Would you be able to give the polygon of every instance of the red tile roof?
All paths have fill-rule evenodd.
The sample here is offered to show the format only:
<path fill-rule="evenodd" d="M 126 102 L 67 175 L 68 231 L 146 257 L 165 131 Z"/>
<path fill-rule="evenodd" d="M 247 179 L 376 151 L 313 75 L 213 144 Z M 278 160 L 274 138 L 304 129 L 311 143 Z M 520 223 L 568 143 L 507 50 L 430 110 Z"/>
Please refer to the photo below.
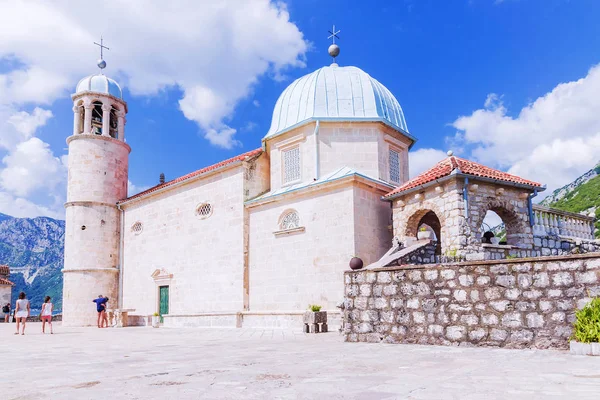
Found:
<path fill-rule="evenodd" d="M 7 265 L 0 265 L 0 275 L 9 275 L 10 271 L 9 266 Z"/>
<path fill-rule="evenodd" d="M 248 158 L 262 153 L 262 149 L 259 148 L 239 155 L 234 157 L 209 166 L 198 170 L 188 174 L 175 179 L 153 187 L 149 189 L 127 198 L 118 202 L 120 203 L 144 196 L 151 193 L 164 188 L 171 186 L 175 184 L 192 178 L 216 169 L 235 162 L 238 161 L 242 161 Z"/>
<path fill-rule="evenodd" d="M 2 278 L 0 278 L 0 285 L 12 285 L 10 286 L 14 285 L 14 283 L 6 279 Z"/>
<path fill-rule="evenodd" d="M 488 167 L 478 163 L 454 156 L 450 156 L 439 162 L 431 168 L 405 183 L 383 197 L 389 197 L 447 176 L 456 170 L 464 175 L 493 179 L 501 182 L 514 183 L 534 187 L 542 187 L 540 183 L 531 181 L 494 169 Z"/>

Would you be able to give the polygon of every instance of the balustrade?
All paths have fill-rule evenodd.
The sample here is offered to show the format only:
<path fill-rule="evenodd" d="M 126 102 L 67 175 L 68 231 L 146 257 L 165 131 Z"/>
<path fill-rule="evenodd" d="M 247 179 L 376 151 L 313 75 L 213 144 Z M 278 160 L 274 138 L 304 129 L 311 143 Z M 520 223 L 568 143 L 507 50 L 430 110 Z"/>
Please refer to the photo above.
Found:
<path fill-rule="evenodd" d="M 594 218 L 580 214 L 568 212 L 538 205 L 533 205 L 533 219 L 534 217 L 533 232 L 534 236 L 559 235 L 557 236 L 585 239 L 591 240 L 594 239 Z"/>

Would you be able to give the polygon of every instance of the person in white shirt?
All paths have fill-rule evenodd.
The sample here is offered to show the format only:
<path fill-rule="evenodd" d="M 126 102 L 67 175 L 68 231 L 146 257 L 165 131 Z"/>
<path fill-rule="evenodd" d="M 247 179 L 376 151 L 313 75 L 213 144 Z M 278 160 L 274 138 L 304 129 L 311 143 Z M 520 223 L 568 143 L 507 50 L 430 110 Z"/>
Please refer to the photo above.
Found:
<path fill-rule="evenodd" d="M 26 299 L 26 294 L 23 292 L 21 292 L 18 297 L 18 299 L 16 302 L 15 314 L 16 320 L 16 327 L 17 331 L 15 333 L 17 336 L 19 333 L 19 329 L 20 325 L 22 326 L 21 331 L 21 335 L 25 335 L 24 334 L 26 323 L 26 321 L 30 314 L 30 305 L 29 300 Z"/>
<path fill-rule="evenodd" d="M 50 296 L 46 296 L 44 302 L 42 306 L 41 315 L 40 315 L 42 322 L 42 333 L 45 334 L 45 325 L 47 321 L 50 327 L 50 333 L 53 334 L 52 322 L 52 318 L 53 304 L 50 302 L 51 298 Z"/>

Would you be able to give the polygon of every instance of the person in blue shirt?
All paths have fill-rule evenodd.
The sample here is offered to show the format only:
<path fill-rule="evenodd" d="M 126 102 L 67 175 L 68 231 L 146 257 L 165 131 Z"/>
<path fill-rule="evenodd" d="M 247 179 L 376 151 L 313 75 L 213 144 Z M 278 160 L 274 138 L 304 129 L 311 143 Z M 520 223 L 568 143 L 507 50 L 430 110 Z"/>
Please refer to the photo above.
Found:
<path fill-rule="evenodd" d="M 106 314 L 106 304 L 109 300 L 108 297 L 104 297 L 103 295 L 99 295 L 98 298 L 94 299 L 93 302 L 96 303 L 97 309 L 98 314 L 97 323 L 98 328 L 108 327 L 108 322 Z"/>

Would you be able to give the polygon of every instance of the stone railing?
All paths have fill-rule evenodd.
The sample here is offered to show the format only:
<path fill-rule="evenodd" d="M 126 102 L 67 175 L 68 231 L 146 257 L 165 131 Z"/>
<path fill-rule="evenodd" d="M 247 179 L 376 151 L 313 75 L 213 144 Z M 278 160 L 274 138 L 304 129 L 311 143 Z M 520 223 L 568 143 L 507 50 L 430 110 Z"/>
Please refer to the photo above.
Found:
<path fill-rule="evenodd" d="M 594 218 L 580 214 L 568 212 L 538 205 L 533 205 L 533 215 L 534 221 L 533 232 L 534 236 L 556 236 L 585 239 L 594 240 Z"/>

